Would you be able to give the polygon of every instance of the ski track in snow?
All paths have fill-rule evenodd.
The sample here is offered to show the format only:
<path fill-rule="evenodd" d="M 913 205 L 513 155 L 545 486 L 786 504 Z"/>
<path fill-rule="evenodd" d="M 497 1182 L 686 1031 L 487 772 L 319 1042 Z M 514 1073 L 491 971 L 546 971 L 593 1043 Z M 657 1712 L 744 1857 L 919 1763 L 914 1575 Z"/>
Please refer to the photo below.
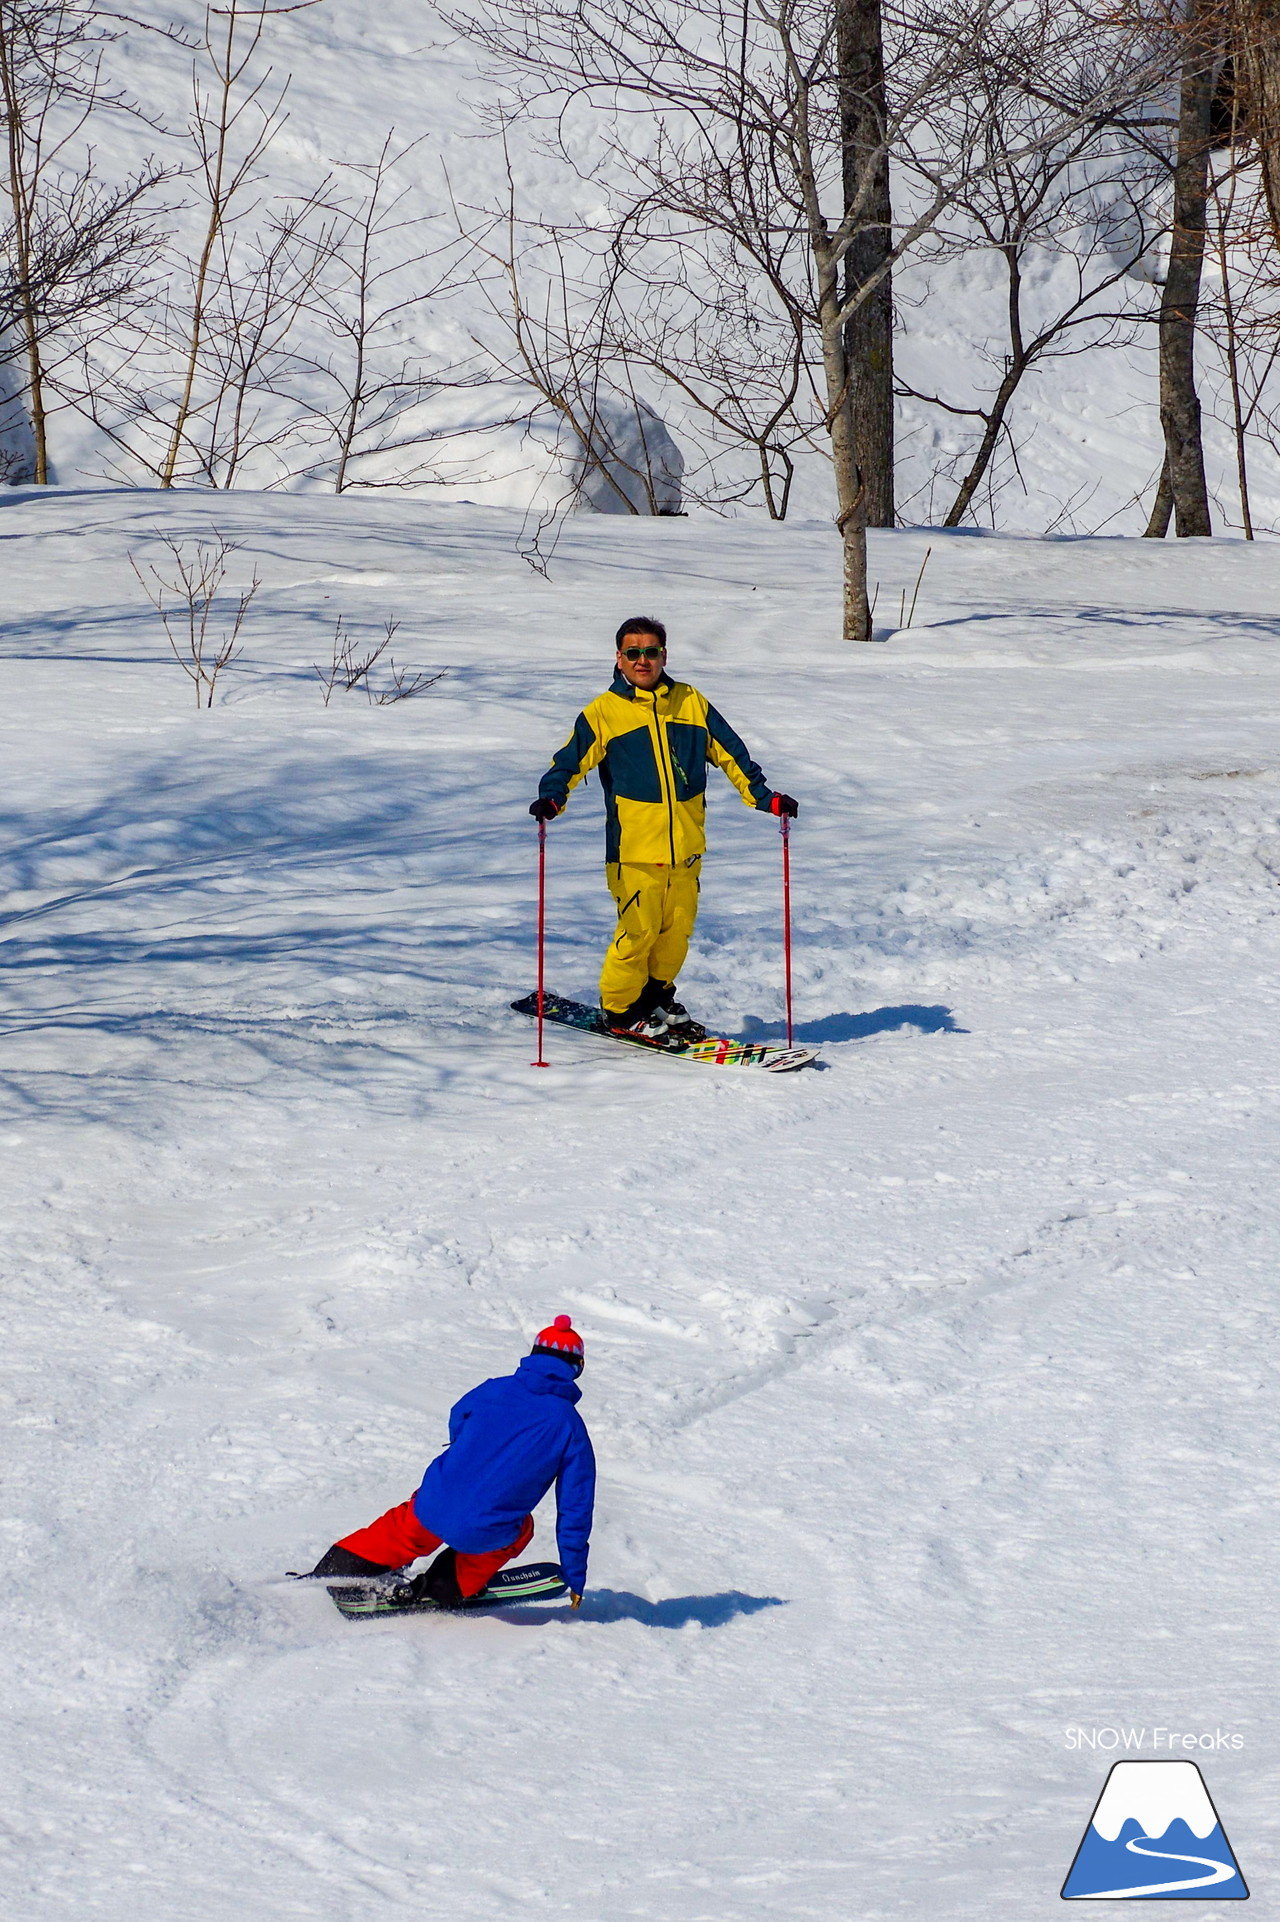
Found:
<path fill-rule="evenodd" d="M 833 638 L 836 587 L 826 529 L 571 522 L 548 584 L 515 557 L 516 515 L 411 502 L 57 493 L 6 498 L 0 532 L 21 602 L 0 637 L 5 782 L 0 860 L 0 1148 L 5 1208 L 7 1772 L 0 1810 L 15 1915 L 167 1918 L 569 1915 L 590 1922 L 1049 1916 L 1101 1781 L 1100 1757 L 1065 1750 L 1067 1725 L 1232 1726 L 1247 1742 L 1205 1768 L 1263 1915 L 1275 1832 L 1274 1660 L 1280 785 L 1275 548 L 1128 543 L 877 536 L 877 567 L 907 577 L 935 544 L 917 628 L 851 657 Z M 607 670 L 609 631 L 636 604 L 670 618 L 674 652 L 803 807 L 795 838 L 797 1033 L 823 1042 L 824 1068 L 781 1079 L 682 1070 L 548 1036 L 550 1071 L 531 1070 L 533 1030 L 506 1007 L 532 981 L 533 835 L 524 810 L 541 768 Z M 565 1307 L 587 1335 L 585 1402 L 603 1471 L 587 1603 L 476 1620 L 344 1625 L 324 1596 L 279 1579 L 413 1488 L 459 1392 L 514 1363 L 536 1327 Z M 702 914 L 684 983 L 693 1009 L 744 1033 L 781 1031 L 777 834 L 717 791 Z M 216 516 L 264 573 L 263 608 L 213 713 L 196 715 L 124 559 L 150 529 L 187 533 Z M 401 613 L 421 664 L 451 668 L 436 692 L 398 709 L 321 703 L 311 666 L 335 581 L 352 620 Z M 551 985 L 588 995 L 608 927 L 594 781 L 550 833 Z"/>

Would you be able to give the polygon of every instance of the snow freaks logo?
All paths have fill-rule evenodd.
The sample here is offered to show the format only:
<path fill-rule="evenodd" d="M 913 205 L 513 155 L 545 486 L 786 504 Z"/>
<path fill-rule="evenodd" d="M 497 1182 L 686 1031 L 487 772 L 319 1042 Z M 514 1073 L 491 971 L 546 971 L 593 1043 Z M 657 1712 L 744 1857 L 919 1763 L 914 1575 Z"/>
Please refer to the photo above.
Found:
<path fill-rule="evenodd" d="M 1118 1761 L 1112 1767 L 1060 1894 L 1065 1899 L 1178 1898 L 1203 1899 L 1212 1888 L 1212 1899 L 1248 1899 L 1249 1893 L 1197 1765 L 1189 1760 Z"/>

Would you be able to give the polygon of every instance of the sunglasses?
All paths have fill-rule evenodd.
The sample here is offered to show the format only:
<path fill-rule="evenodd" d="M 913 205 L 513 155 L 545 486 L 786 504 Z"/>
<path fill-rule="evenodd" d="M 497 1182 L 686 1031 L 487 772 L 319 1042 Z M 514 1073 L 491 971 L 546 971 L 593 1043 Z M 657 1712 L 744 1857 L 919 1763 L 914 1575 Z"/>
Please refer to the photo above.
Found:
<path fill-rule="evenodd" d="M 623 648 L 619 650 L 623 657 L 631 663 L 660 659 L 665 650 L 662 646 L 656 646 Z"/>

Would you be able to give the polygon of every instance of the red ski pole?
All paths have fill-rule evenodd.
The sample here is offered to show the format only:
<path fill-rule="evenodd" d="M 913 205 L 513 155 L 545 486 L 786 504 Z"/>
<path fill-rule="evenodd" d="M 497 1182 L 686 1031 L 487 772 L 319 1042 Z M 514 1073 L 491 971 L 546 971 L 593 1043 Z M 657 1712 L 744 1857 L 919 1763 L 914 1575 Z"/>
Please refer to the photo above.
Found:
<path fill-rule="evenodd" d="M 549 1067 L 543 1056 L 544 972 L 545 919 L 545 877 L 546 821 L 540 820 L 538 824 L 539 848 L 539 875 L 537 953 L 537 1060 L 530 1065 L 537 1067 Z"/>
<path fill-rule="evenodd" d="M 785 813 L 780 819 L 780 830 L 782 838 L 783 858 L 784 943 L 787 1043 L 789 1049 L 793 1044 L 792 975 L 790 888 L 789 844 L 790 819 Z"/>

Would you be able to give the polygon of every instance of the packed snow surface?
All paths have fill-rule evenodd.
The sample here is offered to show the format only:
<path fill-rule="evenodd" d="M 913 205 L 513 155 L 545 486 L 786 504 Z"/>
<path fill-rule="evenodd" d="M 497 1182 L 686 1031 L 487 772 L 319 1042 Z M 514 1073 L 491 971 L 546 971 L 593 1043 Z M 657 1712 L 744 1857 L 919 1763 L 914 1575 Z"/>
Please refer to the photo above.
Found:
<path fill-rule="evenodd" d="M 383 499 L 58 491 L 6 493 L 0 508 L 3 934 L 2 1113 L 7 1444 L 2 1813 L 7 1913 L 28 1922 L 572 1918 L 572 1922 L 983 1922 L 1051 1916 L 1114 1748 L 1199 1762 L 1262 1917 L 1277 1915 L 1276 1493 L 1280 1103 L 1280 549 L 1242 544 L 876 535 L 879 618 L 898 611 L 932 543 L 913 627 L 856 650 L 837 639 L 835 538 L 825 526 L 575 518 L 544 581 L 517 557 L 514 511 Z M 612 628 L 638 610 L 671 624 L 673 669 L 702 686 L 802 809 L 793 840 L 797 1034 L 824 1063 L 784 1078 L 681 1067 L 551 1031 L 545 1072 L 508 1000 L 533 986 L 536 778 L 610 668 Z M 514 1363 L 558 1311 L 585 1334 L 584 1404 L 602 1470 L 587 1601 L 356 1627 L 284 1574 L 412 1491 L 461 1392 Z M 720 782 L 685 1000 L 716 1026 L 776 1038 L 783 1027 L 779 836 Z M 201 712 L 131 571 L 216 527 L 236 542 L 228 585 L 262 577 L 239 659 Z M 549 831 L 549 986 L 588 997 L 609 926 L 596 781 Z M 416 700 L 379 706 L 319 687 L 337 614 L 362 635 L 397 619 L 396 661 L 448 675 Z M 547 1508 L 530 1557 L 553 1552 Z"/>

